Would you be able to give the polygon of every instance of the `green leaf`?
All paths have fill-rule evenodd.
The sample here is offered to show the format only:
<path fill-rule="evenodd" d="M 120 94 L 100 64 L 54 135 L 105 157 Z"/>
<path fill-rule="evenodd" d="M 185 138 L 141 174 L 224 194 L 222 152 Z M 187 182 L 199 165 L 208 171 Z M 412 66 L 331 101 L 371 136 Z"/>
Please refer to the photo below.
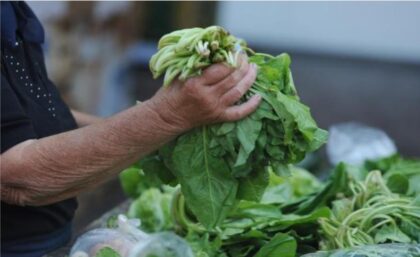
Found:
<path fill-rule="evenodd" d="M 234 130 L 236 125 L 236 124 L 231 122 L 227 122 L 222 124 L 221 124 L 217 131 L 216 135 L 221 136 L 221 135 L 225 135 Z"/>
<path fill-rule="evenodd" d="M 95 257 L 121 257 L 121 255 L 113 249 L 110 247 L 105 247 L 101 249 L 96 253 Z"/>
<path fill-rule="evenodd" d="M 291 203 L 297 200 L 312 194 L 322 189 L 322 184 L 317 178 L 307 171 L 303 169 L 296 167 L 290 166 L 290 176 L 286 177 L 283 176 L 281 177 L 277 175 L 272 172 L 270 174 L 269 184 L 265 191 L 261 201 L 263 203 L 275 203 L 280 204 Z"/>
<path fill-rule="evenodd" d="M 406 243 L 410 243 L 411 239 L 397 227 L 395 226 L 385 226 L 376 232 L 375 237 L 375 243 L 395 242 Z"/>
<path fill-rule="evenodd" d="M 420 242 L 420 232 L 419 234 L 420 228 L 420 220 L 408 219 L 410 218 L 403 217 L 401 223 L 400 228 L 403 233 L 407 235 L 415 241 L 418 242 Z"/>
<path fill-rule="evenodd" d="M 296 251 L 297 245 L 296 240 L 292 237 L 286 234 L 280 233 L 278 233 L 266 244 L 260 249 L 254 257 L 293 257 L 296 255 Z"/>
<path fill-rule="evenodd" d="M 227 164 L 223 159 L 212 156 L 208 151 L 209 135 L 206 127 L 202 127 L 201 129 L 197 129 L 180 137 L 173 153 L 173 163 L 175 167 L 175 171 L 181 185 L 181 189 L 186 201 L 188 207 L 202 224 L 207 228 L 211 228 L 216 226 L 221 223 L 226 216 L 229 210 L 233 207 L 235 202 L 238 184 L 237 180 L 232 177 L 230 170 Z"/>
<path fill-rule="evenodd" d="M 349 214 L 353 212 L 352 203 L 351 199 L 345 198 L 344 199 L 336 200 L 332 202 L 332 211 L 334 216 L 339 220 L 344 220 Z"/>
<path fill-rule="evenodd" d="M 409 189 L 407 193 L 407 195 L 414 196 L 420 196 L 420 174 L 416 175 L 410 176 L 409 181 Z"/>
<path fill-rule="evenodd" d="M 282 176 L 287 177 L 291 175 L 290 169 L 289 165 L 280 163 L 281 162 L 272 162 L 272 168 L 275 174 L 279 176 Z"/>
<path fill-rule="evenodd" d="M 141 182 L 141 173 L 140 175 L 141 170 L 139 168 L 135 167 L 131 167 L 122 171 L 119 176 L 120 178 L 120 182 L 123 190 L 126 195 L 134 198 L 138 196 L 139 194 L 138 189 L 137 191 L 138 186 Z"/>
<path fill-rule="evenodd" d="M 170 214 L 170 205 L 172 198 L 172 193 L 170 192 L 162 193 L 159 189 L 155 188 L 151 188 L 143 192 L 140 197 L 131 204 L 127 213 L 127 216 L 131 218 L 139 218 L 141 221 L 141 227 L 143 231 L 150 232 L 158 232 L 168 230 L 174 227 L 172 221 Z"/>
<path fill-rule="evenodd" d="M 269 182 L 269 176 L 268 172 L 265 168 L 261 168 L 250 173 L 249 176 L 244 177 L 239 179 L 239 185 L 238 189 L 237 198 L 252 201 L 259 201 L 264 193 L 265 190 Z"/>
<path fill-rule="evenodd" d="M 140 162 L 140 166 L 144 173 L 146 177 L 148 177 L 150 181 L 151 179 L 150 186 L 158 186 L 161 184 L 169 184 L 175 180 L 176 179 L 172 173 L 171 170 L 166 167 L 164 163 L 159 157 L 159 156 L 154 155 L 156 156 L 150 156 L 141 160 Z"/>
<path fill-rule="evenodd" d="M 240 218 L 250 218 L 252 219 L 258 217 L 274 219 L 281 219 L 282 215 L 280 211 L 277 206 L 266 204 L 262 204 L 254 202 L 246 201 L 240 201 L 240 202 L 237 207 L 229 216 L 229 217 Z"/>
<path fill-rule="evenodd" d="M 314 133 L 312 140 L 309 145 L 308 151 L 312 152 L 320 148 L 328 139 L 328 132 L 322 129 L 318 128 L 317 128 Z"/>
<path fill-rule="evenodd" d="M 299 214 L 306 214 L 311 212 L 318 208 L 326 205 L 330 203 L 335 198 L 338 193 L 345 195 L 349 194 L 349 190 L 348 186 L 352 178 L 347 171 L 347 166 L 343 163 L 339 163 L 341 164 L 337 165 L 328 181 L 324 186 L 322 190 L 313 195 L 308 197 L 302 201 L 297 203 L 290 203 L 282 207 L 282 211 L 289 213 L 289 212 L 293 212 Z"/>
<path fill-rule="evenodd" d="M 293 115 L 294 119 L 298 126 L 298 128 L 308 140 L 312 140 L 314 138 L 314 134 L 318 128 L 315 122 L 310 114 L 309 108 L 298 101 L 294 98 L 278 92 L 277 95 L 277 100 L 281 102 L 286 110 L 292 115 Z"/>
<path fill-rule="evenodd" d="M 238 157 L 235 166 L 239 166 L 245 164 L 246 161 L 251 152 L 254 150 L 256 143 L 262 127 L 262 122 L 259 120 L 255 120 L 249 117 L 243 119 L 238 122 L 236 128 L 237 137 L 241 145 L 243 150 L 244 156 Z"/>
<path fill-rule="evenodd" d="M 389 176 L 387 180 L 387 185 L 390 190 L 395 193 L 402 194 L 406 194 L 409 188 L 409 181 L 407 177 L 401 174 L 397 174 L 399 173 Z"/>
<path fill-rule="evenodd" d="M 195 257 L 218 257 L 218 253 L 221 246 L 221 241 L 219 237 L 214 238 L 216 239 L 210 240 L 209 234 L 199 235 L 190 231 L 189 232 L 185 239 L 186 239 L 192 249 L 193 252 Z"/>
<path fill-rule="evenodd" d="M 285 229 L 291 226 L 297 225 L 300 224 L 316 222 L 319 218 L 327 218 L 331 216 L 331 210 L 327 207 L 321 207 L 308 214 L 304 215 L 290 214 L 286 214 L 282 215 L 282 218 L 278 220 L 273 222 L 272 226 L 275 226 L 279 228 L 277 229 Z"/>

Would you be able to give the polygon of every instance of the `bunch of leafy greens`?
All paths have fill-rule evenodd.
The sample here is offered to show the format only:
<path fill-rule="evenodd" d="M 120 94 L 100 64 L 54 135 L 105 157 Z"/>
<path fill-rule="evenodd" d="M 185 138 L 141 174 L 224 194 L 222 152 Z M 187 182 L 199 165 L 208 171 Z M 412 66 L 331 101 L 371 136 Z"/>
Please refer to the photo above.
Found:
<path fill-rule="evenodd" d="M 216 229 L 209 229 L 197 220 L 186 202 L 186 198 L 177 188 L 168 190 L 162 185 L 145 191 L 133 190 L 150 197 L 143 197 L 144 205 L 160 205 L 162 209 L 170 210 L 170 215 L 161 216 L 158 212 L 135 212 L 135 217 L 142 219 L 143 228 L 151 231 L 172 230 L 187 240 L 192 248 L 196 257 L 230 257 L 295 256 L 323 249 L 334 249 L 359 245 L 360 252 L 364 250 L 363 244 L 404 242 L 413 244 L 420 243 L 419 209 L 420 209 L 417 192 L 419 185 L 414 183 L 420 174 L 420 161 L 403 159 L 396 156 L 373 162 L 367 162 L 364 168 L 341 164 L 334 168 L 327 181 L 321 182 L 304 169 L 293 167 L 290 177 L 279 177 L 270 168 L 268 172 L 269 183 L 260 200 L 241 200 L 229 211 L 221 224 Z M 154 178 L 136 168 L 140 175 L 138 187 L 142 188 Z M 170 202 L 161 197 L 151 197 L 150 192 L 158 192 L 172 198 Z M 383 255 L 375 255 L 366 247 L 366 257 Z M 132 208 L 141 208 L 136 200 Z M 166 222 L 155 222 L 165 216 Z M 152 230 L 147 224 L 158 224 Z M 395 178 L 396 174 L 406 179 Z M 171 225 L 164 228 L 162 223 Z M 126 179 L 126 175 L 121 176 Z"/>
<path fill-rule="evenodd" d="M 316 245 L 317 239 L 308 232 L 318 228 L 317 220 L 322 217 L 329 217 L 331 211 L 326 207 L 318 209 L 311 213 L 303 215 L 293 214 L 283 214 L 279 207 L 290 200 L 298 200 L 321 189 L 322 183 L 305 170 L 291 166 L 292 170 L 291 176 L 286 178 L 277 176 L 274 172 L 269 171 L 270 182 L 266 192 L 263 197 L 267 203 L 242 200 L 231 210 L 224 221 L 215 229 L 210 230 L 197 221 L 191 211 L 186 204 L 185 198 L 178 187 L 168 190 L 166 186 L 148 189 L 142 192 L 139 197 L 132 204 L 128 212 L 131 217 L 137 217 L 142 221 L 141 229 L 153 232 L 165 230 L 172 230 L 187 240 L 192 248 L 196 257 L 259 256 L 295 256 L 299 243 L 315 250 L 311 245 Z M 157 209 L 170 210 L 170 217 L 161 214 L 161 210 L 154 212 L 135 211 L 143 208 L 152 209 L 147 206 L 153 206 Z M 142 174 L 140 179 L 147 182 L 148 176 L 138 170 L 137 174 Z M 173 197 L 170 202 L 164 199 L 169 196 Z M 162 224 L 170 224 L 164 229 Z M 163 217 L 168 219 L 165 221 L 160 221 Z M 132 172 L 135 168 L 131 168 L 127 171 Z M 126 175 L 120 177 L 127 179 Z"/>
<path fill-rule="evenodd" d="M 275 56 L 257 53 L 252 53 L 249 58 L 249 62 L 257 64 L 259 69 L 255 83 L 239 102 L 245 101 L 255 94 L 261 95 L 263 100 L 257 110 L 248 117 L 236 122 L 229 122 L 196 128 L 180 136 L 157 152 L 144 159 L 141 164 L 142 172 L 156 176 L 166 183 L 179 183 L 189 209 L 198 221 L 207 229 L 212 229 L 220 225 L 239 200 L 259 201 L 269 181 L 268 168 L 280 175 L 286 175 L 290 173 L 288 165 L 302 160 L 307 152 L 316 150 L 326 141 L 327 132 L 318 128 L 310 113 L 309 108 L 299 101 L 290 70 L 290 57 L 286 54 Z M 219 27 L 214 26 L 204 29 L 198 28 L 176 31 L 163 37 L 159 43 L 159 51 L 152 58 L 150 64 L 152 71 L 156 77 L 162 74 L 166 74 L 165 86 L 179 74 L 181 80 L 200 73 L 205 68 L 213 63 L 222 62 L 234 66 L 236 62 L 234 51 L 234 45 L 240 43 L 245 47 L 244 42 L 237 39 Z"/>

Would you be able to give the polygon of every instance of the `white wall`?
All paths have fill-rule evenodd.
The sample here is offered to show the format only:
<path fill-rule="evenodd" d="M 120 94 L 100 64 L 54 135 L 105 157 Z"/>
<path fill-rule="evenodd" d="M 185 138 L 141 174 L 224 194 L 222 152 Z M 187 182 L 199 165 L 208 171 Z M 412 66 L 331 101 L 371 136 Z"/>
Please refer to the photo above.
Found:
<path fill-rule="evenodd" d="M 272 2 L 218 2 L 218 24 L 227 28 L 234 34 L 244 38 L 249 42 L 261 46 L 282 48 L 282 47 L 299 50 L 386 59 L 420 62 L 420 2 Z"/>

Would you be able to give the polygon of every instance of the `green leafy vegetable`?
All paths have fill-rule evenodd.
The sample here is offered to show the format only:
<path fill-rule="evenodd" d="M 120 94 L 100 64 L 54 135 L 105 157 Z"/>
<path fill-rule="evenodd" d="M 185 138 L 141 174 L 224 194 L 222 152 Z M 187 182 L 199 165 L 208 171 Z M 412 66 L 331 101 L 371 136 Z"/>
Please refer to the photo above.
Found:
<path fill-rule="evenodd" d="M 140 197 L 133 202 L 130 207 L 127 214 L 131 218 L 139 218 L 141 221 L 141 229 L 147 232 L 153 232 L 169 230 L 173 228 L 172 220 L 170 217 L 170 204 L 172 199 L 173 189 L 166 188 L 167 192 L 162 192 L 156 188 L 152 188 L 142 192 Z"/>
<path fill-rule="evenodd" d="M 404 227 L 401 223 L 411 224 L 415 227 L 419 227 L 420 213 L 420 205 L 412 198 L 405 197 L 392 193 L 385 182 L 379 171 L 371 171 L 364 181 L 351 181 L 348 186 L 352 193 L 351 197 L 337 200 L 333 204 L 333 216 L 326 218 L 321 218 L 320 222 L 324 239 L 322 244 L 325 249 L 329 249 L 344 248 L 368 244 L 394 242 L 407 243 L 416 242 L 418 236 L 412 236 L 412 231 L 404 232 Z"/>
<path fill-rule="evenodd" d="M 296 167 L 290 167 L 291 175 L 287 177 L 282 177 L 278 176 L 272 172 L 269 173 L 269 184 L 267 187 L 261 200 L 262 203 L 271 203 L 284 204 L 298 201 L 303 197 L 305 197 L 318 191 L 323 187 L 320 181 L 306 170 Z"/>
<path fill-rule="evenodd" d="M 290 175 L 289 164 L 302 160 L 307 152 L 316 150 L 326 141 L 327 135 L 326 131 L 319 129 L 310 114 L 309 108 L 299 101 L 290 70 L 291 59 L 286 53 L 275 57 L 265 54 L 254 53 L 246 47 L 245 42 L 236 38 L 220 27 L 213 26 L 204 29 L 196 28 L 176 31 L 162 37 L 158 46 L 159 51 L 150 60 L 150 68 L 155 77 L 165 74 L 165 83 L 167 87 L 176 76 L 181 80 L 200 74 L 203 69 L 214 63 L 223 62 L 235 67 L 238 53 L 235 49 L 239 45 L 250 52 L 249 61 L 258 65 L 259 69 L 255 83 L 239 102 L 245 101 L 255 94 L 260 94 L 263 98 L 261 105 L 253 114 L 239 121 L 206 126 L 195 129 L 177 138 L 166 147 L 148 158 L 153 160 L 154 165 L 147 167 L 145 161 L 141 168 L 145 174 L 152 174 L 157 166 L 160 170 L 175 176 L 180 185 L 188 207 L 200 223 L 208 229 L 212 229 L 220 225 L 239 199 L 259 201 L 268 183 L 268 167 L 280 175 Z"/>
<path fill-rule="evenodd" d="M 278 256 L 287 257 L 293 257 L 295 256 L 296 248 L 296 242 L 294 238 L 285 234 L 280 233 L 275 235 L 272 239 L 259 250 L 255 256 L 256 257 L 280 257 Z"/>
<path fill-rule="evenodd" d="M 282 253 L 288 256 L 295 256 L 320 249 L 332 249 L 395 242 L 402 242 L 412 244 L 420 242 L 420 198 L 415 198 L 400 188 L 407 183 L 391 177 L 405 174 L 404 179 L 408 178 L 410 183 L 416 173 L 411 171 L 414 164 L 400 158 L 393 158 L 381 171 L 384 176 L 378 171 L 368 171 L 368 165 L 379 167 L 383 161 L 371 162 L 360 168 L 342 164 L 335 167 L 329 179 L 323 183 L 304 170 L 293 166 L 288 167 L 292 172 L 290 177 L 279 177 L 270 168 L 263 171 L 252 170 L 249 178 L 257 184 L 269 184 L 262 197 L 251 197 L 259 191 L 253 182 L 240 182 L 247 177 L 238 178 L 239 185 L 247 185 L 243 198 L 248 200 L 238 200 L 233 207 L 226 212 L 226 218 L 214 229 L 208 229 L 201 222 L 197 221 L 185 201 L 185 196 L 178 191 L 170 191 L 171 203 L 166 202 L 166 206 L 170 205 L 170 215 L 164 217 L 174 230 L 188 241 L 197 257 L 251 257 Z M 368 257 L 375 256 L 371 250 L 365 251 L 360 247 L 356 252 Z M 147 215 L 139 216 L 139 212 L 135 212 L 138 218 L 155 221 L 154 216 Z M 157 202 L 152 196 L 143 200 Z M 168 229 L 161 226 L 155 226 L 158 231 Z M 410 169 L 401 168 L 402 163 L 406 164 Z M 232 129 L 225 126 L 223 133 Z M 387 173 L 393 171 L 386 180 Z M 391 167 L 401 167 L 398 169 L 391 169 Z M 139 206 L 136 200 L 133 205 Z M 353 252 L 347 249 L 345 253 Z M 190 159 L 187 163 L 194 163 Z M 146 195 L 147 190 L 141 194 Z M 283 242 L 284 237 L 289 238 Z"/>

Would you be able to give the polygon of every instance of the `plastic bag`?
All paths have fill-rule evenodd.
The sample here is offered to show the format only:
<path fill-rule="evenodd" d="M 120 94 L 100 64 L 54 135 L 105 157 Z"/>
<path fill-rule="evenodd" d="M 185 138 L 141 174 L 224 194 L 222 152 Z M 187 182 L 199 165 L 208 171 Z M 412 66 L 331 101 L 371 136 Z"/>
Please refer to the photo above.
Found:
<path fill-rule="evenodd" d="M 95 256 L 99 250 L 106 247 L 110 247 L 122 256 L 128 256 L 130 250 L 139 242 L 148 238 L 148 235 L 137 228 L 140 224 L 140 221 L 136 219 L 129 219 L 123 215 L 118 215 L 117 229 L 101 228 L 89 231 L 78 238 L 72 248 L 70 253 L 70 257 Z"/>
<path fill-rule="evenodd" d="M 374 160 L 386 157 L 396 153 L 397 149 L 394 143 L 384 131 L 357 123 L 351 122 L 349 123 L 344 123 L 332 126 L 329 130 L 329 138 L 327 144 L 327 154 L 331 164 L 336 165 L 340 162 L 344 162 L 355 166 L 363 165 L 366 160 Z"/>
<path fill-rule="evenodd" d="M 319 251 L 319 252 L 302 255 L 301 257 L 420 257 L 420 244 L 400 244 L 396 243 L 394 244 L 388 244 L 368 245 L 356 247 L 348 249 L 342 249 L 330 251 Z"/>
<path fill-rule="evenodd" d="M 193 253 L 190 247 L 186 244 L 184 240 L 172 233 L 166 232 L 153 234 L 147 241 L 136 245 L 132 250 L 129 257 L 147 257 L 151 256 L 162 257 L 194 257 Z"/>
<path fill-rule="evenodd" d="M 192 251 L 187 243 L 183 239 L 172 233 L 164 233 L 148 234 L 138 229 L 140 225 L 140 220 L 136 219 L 129 219 L 123 215 L 119 215 L 116 229 L 106 228 L 100 228 L 89 231 L 78 238 L 70 251 L 70 257 L 96 257 L 99 251 L 105 248 L 110 248 L 122 257 L 146 257 L 150 256 L 161 257 L 193 257 Z"/>

